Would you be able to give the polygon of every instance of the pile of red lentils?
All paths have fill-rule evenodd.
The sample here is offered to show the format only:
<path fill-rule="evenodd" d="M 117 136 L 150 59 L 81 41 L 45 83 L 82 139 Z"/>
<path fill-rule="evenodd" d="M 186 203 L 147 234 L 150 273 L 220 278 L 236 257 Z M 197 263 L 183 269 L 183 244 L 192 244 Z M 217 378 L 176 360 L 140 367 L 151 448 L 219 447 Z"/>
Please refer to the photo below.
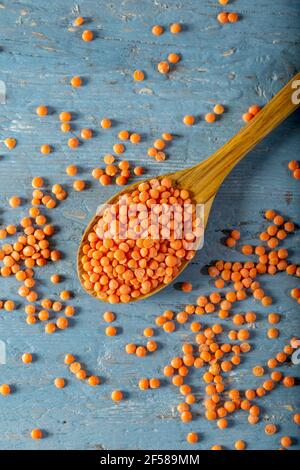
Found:
<path fill-rule="evenodd" d="M 83 272 L 82 276 L 84 288 L 99 298 L 113 304 L 121 302 L 126 303 L 150 293 L 162 285 L 169 284 L 177 275 L 183 263 L 192 259 L 195 254 L 195 250 L 189 248 L 190 244 L 196 244 L 203 233 L 201 229 L 201 221 L 196 216 L 195 206 L 191 205 L 192 201 L 188 190 L 175 188 L 171 179 L 165 177 L 160 180 L 155 179 L 142 183 L 133 191 L 124 195 L 119 201 L 108 208 L 91 230 L 82 249 L 80 261 Z M 193 208 L 193 212 L 185 213 L 185 223 L 189 214 L 191 231 L 177 236 L 181 220 L 182 211 L 187 204 Z M 156 214 L 158 223 L 154 225 L 153 216 L 153 208 L 165 206 L 177 208 L 177 212 L 172 219 L 161 211 Z M 126 229 L 126 236 L 122 237 L 121 230 L 122 223 Z"/>

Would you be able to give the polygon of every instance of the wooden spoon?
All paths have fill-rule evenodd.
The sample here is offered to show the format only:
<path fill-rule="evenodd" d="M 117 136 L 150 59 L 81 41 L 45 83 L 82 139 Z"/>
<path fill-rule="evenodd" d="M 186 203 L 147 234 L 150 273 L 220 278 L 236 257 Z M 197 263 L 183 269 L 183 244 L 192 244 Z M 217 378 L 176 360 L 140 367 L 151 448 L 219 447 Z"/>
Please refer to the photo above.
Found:
<path fill-rule="evenodd" d="M 281 89 L 259 113 L 230 140 L 207 159 L 200 163 L 192 167 L 169 174 L 160 176 L 166 176 L 170 177 L 176 186 L 189 190 L 195 203 L 200 204 L 204 204 L 204 221 L 206 226 L 213 201 L 220 186 L 226 177 L 239 161 L 267 135 L 294 111 L 300 105 L 292 101 L 292 95 L 295 91 L 292 85 L 296 80 L 300 80 L 300 71 L 293 78 L 286 86 Z M 91 295 L 98 298 L 94 291 L 85 289 L 82 276 L 83 272 L 81 261 L 83 245 L 87 242 L 88 235 L 100 217 L 101 208 L 90 222 L 83 235 L 78 252 L 77 266 L 79 279 L 84 289 Z M 106 204 L 115 204 L 121 195 L 134 190 L 142 182 L 140 181 L 127 187 L 116 194 L 106 202 Z M 152 295 L 165 287 L 165 284 L 161 284 L 154 290 L 132 301 L 144 299 Z M 185 269 L 189 261 L 184 261 L 180 267 L 178 275 Z"/>

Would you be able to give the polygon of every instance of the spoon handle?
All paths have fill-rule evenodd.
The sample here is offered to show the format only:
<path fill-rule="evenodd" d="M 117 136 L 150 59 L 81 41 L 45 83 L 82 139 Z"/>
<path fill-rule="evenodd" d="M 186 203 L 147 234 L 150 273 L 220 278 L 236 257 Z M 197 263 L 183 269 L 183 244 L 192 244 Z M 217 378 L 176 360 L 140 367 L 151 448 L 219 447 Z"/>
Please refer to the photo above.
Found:
<path fill-rule="evenodd" d="M 197 202 L 205 202 L 215 195 L 219 187 L 222 183 L 224 179 L 238 162 L 266 136 L 294 111 L 299 107 L 300 101 L 300 71 L 264 106 L 264 107 L 259 113 L 232 138 L 206 160 L 184 172 L 181 179 L 183 184 L 185 179 L 193 190 Z"/>

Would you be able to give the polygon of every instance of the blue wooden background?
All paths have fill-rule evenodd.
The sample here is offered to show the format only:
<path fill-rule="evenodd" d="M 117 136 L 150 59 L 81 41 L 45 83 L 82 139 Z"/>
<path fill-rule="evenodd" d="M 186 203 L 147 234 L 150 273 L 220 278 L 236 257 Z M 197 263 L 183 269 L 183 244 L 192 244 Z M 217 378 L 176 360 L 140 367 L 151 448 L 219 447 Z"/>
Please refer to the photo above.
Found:
<path fill-rule="evenodd" d="M 230 425 L 226 431 L 217 430 L 215 423 L 205 421 L 202 401 L 204 390 L 199 371 L 194 373 L 191 382 L 198 387 L 199 403 L 194 407 L 196 420 L 184 425 L 177 416 L 176 405 L 181 399 L 177 391 L 163 380 L 163 386 L 157 391 L 140 392 L 137 384 L 140 377 L 162 376 L 162 367 L 173 356 L 179 354 L 181 341 L 192 339 L 187 326 L 170 335 L 158 333 L 159 351 L 143 359 L 125 355 L 122 350 L 127 342 L 143 342 L 142 332 L 166 307 L 179 310 L 184 303 L 194 302 L 197 295 L 207 293 L 211 287 L 201 269 L 214 258 L 244 259 L 238 252 L 231 251 L 220 243 L 225 228 L 240 227 L 245 242 L 253 243 L 256 234 L 263 226 L 261 210 L 273 207 L 299 223 L 300 186 L 287 169 L 287 161 L 299 157 L 299 113 L 291 117 L 244 160 L 225 181 L 214 204 L 207 230 L 205 246 L 180 279 L 193 281 L 194 290 L 187 295 L 170 286 L 149 300 L 131 305 L 115 307 L 120 334 L 113 339 L 105 337 L 102 316 L 106 306 L 83 293 L 77 278 L 75 253 L 83 230 L 99 203 L 104 201 L 116 190 L 116 186 L 104 188 L 90 178 L 91 169 L 102 164 L 102 155 L 111 151 L 119 129 L 126 128 L 142 133 L 143 141 L 139 146 L 129 146 L 126 155 L 131 162 L 144 165 L 151 176 L 188 166 L 202 160 L 220 146 L 242 126 L 241 116 L 252 103 L 265 104 L 299 69 L 299 2 L 295 0 L 232 1 L 223 9 L 216 0 L 63 0 L 1 0 L 0 5 L 0 77 L 7 85 L 7 103 L 0 106 L 0 140 L 12 135 L 19 141 L 16 150 L 9 152 L 1 143 L 0 160 L 0 224 L 17 222 L 25 207 L 14 210 L 8 208 L 8 198 L 15 193 L 30 200 L 32 176 L 42 175 L 50 185 L 58 182 L 69 188 L 69 198 L 49 215 L 59 230 L 55 238 L 57 247 L 64 252 L 64 260 L 39 271 L 39 294 L 55 298 L 62 285 L 54 286 L 49 283 L 50 274 L 57 271 L 65 276 L 64 287 L 75 291 L 74 305 L 79 310 L 69 329 L 50 336 L 44 334 L 42 325 L 27 326 L 14 280 L 0 280 L 0 298 L 14 298 L 19 307 L 14 313 L 0 312 L 0 337 L 7 345 L 7 365 L 0 365 L 0 382 L 13 384 L 13 392 L 8 398 L 0 397 L 0 449 L 189 449 L 184 437 L 190 431 L 199 431 L 200 439 L 196 449 L 207 449 L 218 443 L 231 450 L 236 438 L 244 438 L 249 449 L 278 449 L 281 435 L 292 435 L 297 449 L 299 431 L 292 421 L 292 414 L 300 411 L 298 386 L 288 390 L 281 386 L 260 401 L 263 410 L 261 422 L 255 426 L 248 426 L 246 412 L 239 412 L 229 419 Z M 259 321 L 252 333 L 253 350 L 230 377 L 231 387 L 255 387 L 259 382 L 249 373 L 254 365 L 263 363 L 299 330 L 299 307 L 289 296 L 289 290 L 299 284 L 299 280 L 283 275 L 263 280 L 264 287 L 274 296 L 275 304 L 267 309 L 248 300 L 243 307 L 257 311 Z M 67 109 L 75 115 L 75 128 L 90 127 L 96 130 L 96 137 L 75 151 L 68 149 L 65 136 L 59 132 L 58 113 Z M 66 352 L 75 353 L 90 371 L 103 377 L 104 384 L 93 389 L 71 377 L 62 361 Z M 146 149 L 163 131 L 175 133 L 176 137 L 168 149 L 169 159 L 163 163 L 155 163 L 146 156 Z M 64 170 L 68 163 L 78 164 L 82 178 L 90 182 L 88 191 L 78 194 L 73 191 Z M 88 27 L 95 32 L 95 41 L 85 44 L 71 23 L 79 13 L 89 19 Z M 156 65 L 170 52 L 179 52 L 183 59 L 167 77 L 157 74 Z M 266 339 L 268 311 L 278 311 L 282 316 L 280 338 L 272 341 Z M 179 36 L 167 32 L 158 38 L 151 34 L 152 24 L 168 25 L 172 22 L 182 22 L 185 28 Z M 213 125 L 205 124 L 203 117 L 218 102 L 226 105 L 226 113 Z M 220 26 L 215 17 L 222 9 L 238 12 L 242 18 L 238 23 Z M 291 249 L 293 260 L 299 263 L 300 236 L 298 232 L 284 244 Z M 37 118 L 34 107 L 43 103 L 49 105 L 52 113 L 42 121 Z M 46 439 L 37 442 L 30 439 L 29 432 L 34 426 L 46 430 Z M 126 399 L 119 404 L 112 403 L 110 391 L 118 388 L 126 391 Z M 202 117 L 194 127 L 188 128 L 181 123 L 185 113 Z M 265 437 L 264 426 L 268 421 L 279 424 L 279 433 L 271 437 Z M 68 82 L 74 74 L 84 77 L 86 86 L 73 90 Z M 35 361 L 26 368 L 19 359 L 24 350 L 34 353 Z M 108 132 L 100 129 L 99 120 L 107 116 L 114 120 L 114 125 Z M 47 157 L 40 156 L 39 148 L 44 142 L 53 145 L 55 151 Z M 138 67 L 146 73 L 145 82 L 133 83 L 132 73 Z M 66 389 L 56 390 L 52 380 L 58 376 L 68 379 Z M 292 375 L 299 376 L 299 367 L 284 367 Z M 211 324 L 214 318 L 203 318 L 203 322 Z"/>

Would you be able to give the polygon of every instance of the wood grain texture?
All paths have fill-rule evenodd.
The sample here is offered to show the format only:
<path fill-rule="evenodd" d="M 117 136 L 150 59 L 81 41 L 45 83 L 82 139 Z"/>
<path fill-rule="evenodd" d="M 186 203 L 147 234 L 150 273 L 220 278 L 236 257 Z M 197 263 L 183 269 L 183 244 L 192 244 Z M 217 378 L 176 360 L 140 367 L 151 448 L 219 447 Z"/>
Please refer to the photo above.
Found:
<path fill-rule="evenodd" d="M 217 431 L 214 424 L 205 422 L 201 403 L 195 407 L 196 420 L 187 426 L 179 421 L 175 408 L 181 398 L 175 389 L 165 383 L 160 390 L 141 393 L 136 383 L 143 376 L 161 376 L 161 368 L 171 357 L 180 353 L 180 341 L 191 339 L 188 328 L 180 328 L 174 335 L 157 334 L 160 350 L 142 360 L 120 354 L 127 342 L 142 342 L 142 331 L 166 308 L 180 309 L 211 288 L 202 268 L 214 258 L 244 259 L 241 254 L 230 250 L 220 243 L 225 228 L 240 227 L 245 242 L 254 243 L 256 233 L 264 226 L 260 214 L 263 209 L 273 207 L 299 222 L 300 186 L 287 169 L 287 161 L 299 157 L 299 112 L 295 113 L 241 162 L 224 182 L 215 200 L 207 228 L 205 245 L 179 280 L 192 280 L 194 288 L 190 294 L 184 294 L 171 285 L 156 296 L 137 304 L 116 307 L 117 323 L 122 333 L 112 340 L 105 336 L 102 314 L 106 307 L 84 293 L 77 280 L 75 255 L 83 231 L 99 205 L 114 194 L 116 187 L 102 188 L 90 178 L 91 168 L 101 165 L 103 154 L 111 152 L 118 130 L 125 128 L 143 133 L 143 142 L 137 146 L 129 146 L 125 156 L 133 163 L 147 166 L 146 178 L 188 167 L 209 156 L 242 127 L 241 116 L 252 103 L 265 104 L 299 69 L 299 1 L 266 0 L 249 4 L 246 0 L 233 2 L 230 8 L 239 12 L 242 18 L 237 24 L 221 26 L 214 19 L 221 8 L 216 1 L 178 0 L 107 1 L 101 0 L 62 1 L 28 0 L 0 1 L 0 79 L 6 83 L 7 103 L 0 106 L 0 139 L 10 136 L 18 138 L 18 147 L 11 153 L 1 144 L 0 159 L 0 224 L 16 221 L 24 209 L 7 210 L 7 199 L 16 192 L 25 198 L 30 196 L 32 175 L 41 175 L 51 184 L 58 182 L 70 189 L 70 197 L 49 215 L 59 230 L 55 240 L 58 248 L 64 252 L 64 259 L 55 266 L 49 266 L 40 272 L 39 294 L 53 298 L 60 290 L 49 283 L 49 275 L 57 270 L 66 277 L 65 286 L 73 290 L 78 311 L 69 330 L 46 338 L 40 325 L 28 327 L 21 308 L 11 313 L 0 312 L 0 337 L 7 344 L 8 360 L 5 366 L 0 365 L 0 382 L 12 383 L 16 389 L 9 398 L 0 397 L 0 449 L 42 449 L 51 448 L 74 449 L 150 449 L 189 449 L 184 437 L 189 430 L 198 431 L 201 437 L 197 448 L 206 449 L 219 442 L 230 449 L 237 438 L 244 438 L 249 449 L 278 448 L 280 435 L 292 435 L 299 449 L 298 428 L 291 422 L 292 414 L 300 409 L 298 386 L 292 389 L 276 388 L 271 399 L 267 396 L 262 399 L 262 421 L 256 426 L 249 426 L 244 412 L 237 413 L 231 420 L 228 431 Z M 262 280 L 264 288 L 274 296 L 274 306 L 264 309 L 249 299 L 242 308 L 257 310 L 259 321 L 253 331 L 253 351 L 229 379 L 233 387 L 255 387 L 259 382 L 250 373 L 252 366 L 263 363 L 299 329 L 299 306 L 289 298 L 289 290 L 299 284 L 296 279 L 280 275 Z M 74 124 L 76 130 L 88 125 L 98 131 L 94 138 L 75 151 L 69 150 L 59 130 L 58 113 L 69 109 L 76 117 Z M 72 379 L 62 362 L 65 352 L 77 354 L 89 370 L 104 377 L 104 384 L 94 390 Z M 163 163 L 152 163 L 145 150 L 162 131 L 173 132 L 176 137 L 168 149 L 169 159 Z M 90 181 L 89 190 L 76 195 L 71 189 L 72 181 L 63 173 L 67 163 L 78 163 L 81 177 Z M 96 34 L 96 40 L 89 44 L 83 43 L 71 23 L 78 12 L 91 20 L 89 26 Z M 281 337 L 271 342 L 266 339 L 268 311 L 277 311 L 282 314 Z M 164 59 L 169 52 L 181 52 L 182 60 L 166 78 L 155 71 L 157 62 Z M 167 33 L 156 39 L 150 32 L 153 23 L 166 25 L 179 20 L 186 26 L 181 35 L 173 36 Z M 226 105 L 226 113 L 213 125 L 206 124 L 202 118 L 218 101 Z M 20 305 L 13 280 L 0 281 L 0 298 L 13 298 Z M 284 244 L 291 250 L 293 260 L 299 263 L 299 231 Z M 28 436 L 29 429 L 39 426 L 48 432 L 47 439 L 34 443 Z M 41 122 L 34 113 L 35 106 L 44 102 L 50 106 L 53 113 Z M 263 427 L 269 421 L 278 422 L 281 434 L 266 438 Z M 111 403 L 111 389 L 124 389 L 128 398 L 118 405 Z M 87 83 L 79 90 L 70 89 L 69 80 L 72 75 L 82 75 Z M 21 365 L 20 356 L 25 351 L 36 353 L 36 361 L 28 368 Z M 182 118 L 185 114 L 194 114 L 200 118 L 193 128 L 183 127 Z M 147 79 L 141 83 L 133 83 L 132 73 L 135 68 L 144 69 Z M 55 151 L 48 157 L 39 157 L 39 146 L 44 143 L 52 144 Z M 100 130 L 99 121 L 104 116 L 112 117 L 114 125 L 110 131 Z M 63 390 L 56 390 L 52 383 L 56 376 L 66 377 L 69 385 Z M 193 373 L 189 381 L 199 387 L 198 398 L 205 396 L 199 373 Z M 286 373 L 299 377 L 299 366 L 284 367 Z M 216 319 L 205 316 L 202 323 L 211 324 Z"/>

